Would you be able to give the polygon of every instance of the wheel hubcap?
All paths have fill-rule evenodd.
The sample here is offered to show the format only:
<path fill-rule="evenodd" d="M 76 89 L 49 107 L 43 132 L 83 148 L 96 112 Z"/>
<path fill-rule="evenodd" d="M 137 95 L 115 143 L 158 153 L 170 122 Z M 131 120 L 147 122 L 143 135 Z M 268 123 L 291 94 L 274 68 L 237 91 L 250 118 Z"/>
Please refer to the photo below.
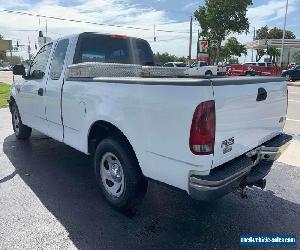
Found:
<path fill-rule="evenodd" d="M 101 178 L 103 185 L 108 193 L 113 196 L 115 197 L 119 197 L 122 195 L 124 188 L 124 175 L 122 166 L 120 162 L 116 156 L 112 153 L 108 152 L 110 153 L 105 153 L 102 158 L 100 164 L 100 172 Z"/>
<path fill-rule="evenodd" d="M 110 173 L 114 181 L 117 181 L 115 182 L 120 183 L 122 179 L 120 166 L 119 165 L 115 163 L 116 164 L 113 164 L 111 168 Z"/>

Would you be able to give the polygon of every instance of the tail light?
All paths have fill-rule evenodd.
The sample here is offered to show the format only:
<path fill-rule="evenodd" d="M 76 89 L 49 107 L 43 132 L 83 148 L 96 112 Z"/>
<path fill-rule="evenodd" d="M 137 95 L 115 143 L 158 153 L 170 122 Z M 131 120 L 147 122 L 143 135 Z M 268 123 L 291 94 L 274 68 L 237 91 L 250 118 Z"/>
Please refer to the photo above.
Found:
<path fill-rule="evenodd" d="M 196 155 L 208 155 L 214 153 L 215 133 L 216 122 L 215 109 L 215 102 L 212 100 L 203 102 L 198 105 L 194 113 L 191 127 L 190 131 L 190 135 L 189 144 L 191 152 Z"/>

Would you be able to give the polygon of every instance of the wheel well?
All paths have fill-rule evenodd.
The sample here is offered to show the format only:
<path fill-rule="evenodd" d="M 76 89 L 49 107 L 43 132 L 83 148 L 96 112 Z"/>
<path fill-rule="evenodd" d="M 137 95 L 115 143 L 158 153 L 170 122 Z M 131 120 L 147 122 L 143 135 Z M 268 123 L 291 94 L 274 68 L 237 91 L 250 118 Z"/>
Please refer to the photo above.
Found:
<path fill-rule="evenodd" d="M 98 121 L 94 123 L 90 129 L 90 131 L 88 137 L 88 151 L 90 154 L 94 154 L 99 143 L 106 138 L 111 137 L 117 138 L 119 140 L 127 145 L 129 150 L 131 151 L 132 155 L 135 159 L 138 164 L 139 168 L 139 170 L 142 173 L 139 163 L 138 159 L 133 148 L 131 144 L 127 138 L 122 131 L 112 124 L 108 122 L 104 121 Z"/>
<path fill-rule="evenodd" d="M 122 131 L 112 124 L 108 122 L 104 121 L 98 121 L 94 123 L 90 129 L 90 131 L 88 137 L 88 152 L 92 154 L 94 153 L 100 141 L 104 140 L 105 138 L 112 137 L 118 138 L 120 140 L 126 143 L 132 151 L 136 159 L 136 156 L 132 146 L 127 138 Z"/>
<path fill-rule="evenodd" d="M 207 74 L 212 74 L 212 71 L 210 70 L 208 70 L 204 73 Z"/>
<path fill-rule="evenodd" d="M 13 103 L 14 105 L 16 103 L 14 97 L 11 96 L 9 102 L 9 108 L 11 112 L 12 110 Z"/>

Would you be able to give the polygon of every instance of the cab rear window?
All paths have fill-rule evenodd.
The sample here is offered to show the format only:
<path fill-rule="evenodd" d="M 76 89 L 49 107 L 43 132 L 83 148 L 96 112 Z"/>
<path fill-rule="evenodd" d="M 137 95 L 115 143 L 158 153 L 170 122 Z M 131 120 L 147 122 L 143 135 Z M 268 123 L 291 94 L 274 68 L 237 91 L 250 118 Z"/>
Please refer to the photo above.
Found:
<path fill-rule="evenodd" d="M 122 36 L 106 35 L 84 33 L 79 37 L 73 63 L 93 62 L 114 63 L 132 64 L 149 65 L 154 65 L 154 57 L 151 49 L 149 45 L 145 40 L 126 37 Z"/>

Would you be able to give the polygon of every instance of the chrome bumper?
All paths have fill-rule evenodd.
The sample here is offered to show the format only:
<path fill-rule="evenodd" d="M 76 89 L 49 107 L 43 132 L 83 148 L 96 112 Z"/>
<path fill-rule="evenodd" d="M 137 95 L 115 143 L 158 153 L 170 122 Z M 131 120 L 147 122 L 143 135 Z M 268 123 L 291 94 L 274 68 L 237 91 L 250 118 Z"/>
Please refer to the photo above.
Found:
<path fill-rule="evenodd" d="M 283 134 L 277 136 L 271 140 L 256 148 L 239 157 L 212 170 L 208 176 L 197 175 L 197 172 L 191 172 L 189 178 L 189 193 L 192 198 L 199 200 L 213 200 L 221 197 L 239 188 L 253 185 L 264 178 L 269 172 L 274 162 L 287 148 L 292 137 Z"/>

